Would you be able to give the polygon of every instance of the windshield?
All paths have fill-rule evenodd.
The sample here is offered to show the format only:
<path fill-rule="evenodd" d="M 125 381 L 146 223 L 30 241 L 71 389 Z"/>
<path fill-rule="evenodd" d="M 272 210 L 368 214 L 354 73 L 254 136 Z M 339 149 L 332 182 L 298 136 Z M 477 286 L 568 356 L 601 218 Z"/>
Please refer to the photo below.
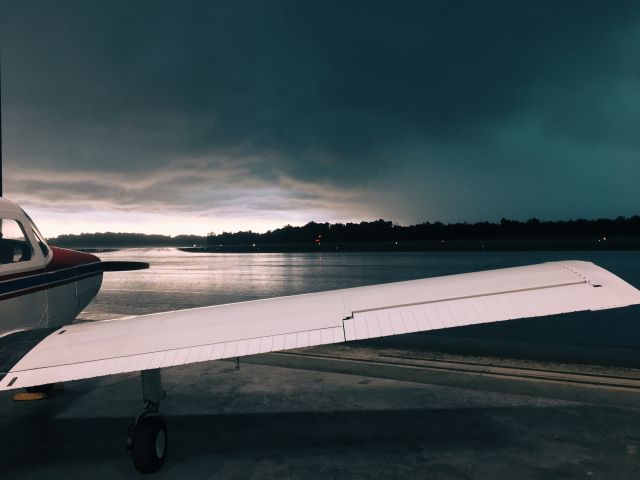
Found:
<path fill-rule="evenodd" d="M 40 232 L 31 218 L 24 210 L 22 210 L 24 214 L 27 218 L 29 220 L 30 226 L 38 242 L 38 244 L 45 258 L 48 256 L 50 250 L 47 243 L 43 236 Z"/>
<path fill-rule="evenodd" d="M 21 226 L 16 220 L 10 219 L 0 219 L 0 264 L 9 264 L 28 261 L 31 259 L 32 255 L 31 247 Z"/>

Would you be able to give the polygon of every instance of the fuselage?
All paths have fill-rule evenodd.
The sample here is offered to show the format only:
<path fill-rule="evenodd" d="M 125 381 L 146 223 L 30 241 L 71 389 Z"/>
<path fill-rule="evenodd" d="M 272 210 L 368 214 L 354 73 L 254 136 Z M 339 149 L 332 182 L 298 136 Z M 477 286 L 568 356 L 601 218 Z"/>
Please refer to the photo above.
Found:
<path fill-rule="evenodd" d="M 99 291 L 102 280 L 103 269 L 99 258 L 90 254 L 49 246 L 27 214 L 17 205 L 5 199 L 0 199 L 0 274 L 0 334 L 20 329 L 58 327 L 73 322 L 80 311 L 86 307 Z"/>

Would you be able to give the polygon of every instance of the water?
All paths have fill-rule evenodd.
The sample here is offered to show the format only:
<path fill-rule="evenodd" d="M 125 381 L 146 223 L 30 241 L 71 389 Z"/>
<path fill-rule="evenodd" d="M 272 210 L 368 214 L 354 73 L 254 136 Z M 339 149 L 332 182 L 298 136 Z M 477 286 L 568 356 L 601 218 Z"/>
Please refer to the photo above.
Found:
<path fill-rule="evenodd" d="M 94 320 L 311 292 L 529 264 L 558 260 L 589 260 L 615 273 L 640 289 L 640 251 L 586 252 L 501 252 L 393 253 L 269 253 L 211 254 L 187 253 L 172 249 L 130 249 L 98 255 L 105 260 L 133 260 L 150 262 L 150 270 L 106 273 L 101 291 L 92 304 L 79 316 L 83 319 Z M 524 351 L 532 344 L 595 347 L 614 349 L 640 349 L 640 307 L 629 307 L 624 309 L 574 314 L 452 329 L 426 334 L 403 336 L 384 341 L 385 344 L 420 346 L 487 345 L 493 351 L 502 349 Z"/>

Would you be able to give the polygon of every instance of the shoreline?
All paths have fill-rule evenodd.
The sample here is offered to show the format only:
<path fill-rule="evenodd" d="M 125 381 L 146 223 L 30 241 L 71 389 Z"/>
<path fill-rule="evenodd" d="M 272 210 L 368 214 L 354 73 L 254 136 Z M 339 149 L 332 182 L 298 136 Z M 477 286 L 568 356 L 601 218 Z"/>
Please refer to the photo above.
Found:
<path fill-rule="evenodd" d="M 586 240 L 491 240 L 487 241 L 477 240 L 453 240 L 414 242 L 365 242 L 285 244 L 218 245 L 214 245 L 183 247 L 175 247 L 181 251 L 189 253 L 290 253 L 323 252 L 441 252 L 530 251 L 554 251 L 563 250 L 586 251 L 603 251 L 640 250 L 640 239 L 598 241 L 590 239 Z"/>
<path fill-rule="evenodd" d="M 490 252 L 513 251 L 640 251 L 640 239 L 609 240 L 605 242 L 590 240 L 568 240 L 502 240 L 486 241 L 476 240 L 466 241 L 454 240 L 415 242 L 351 242 L 337 243 L 253 244 L 205 245 L 169 245 L 165 244 L 133 245 L 122 244 L 105 246 L 60 244 L 55 246 L 91 253 L 107 253 L 127 249 L 162 248 L 173 248 L 188 253 L 285 253 L 340 252 L 363 253 L 386 252 Z"/>

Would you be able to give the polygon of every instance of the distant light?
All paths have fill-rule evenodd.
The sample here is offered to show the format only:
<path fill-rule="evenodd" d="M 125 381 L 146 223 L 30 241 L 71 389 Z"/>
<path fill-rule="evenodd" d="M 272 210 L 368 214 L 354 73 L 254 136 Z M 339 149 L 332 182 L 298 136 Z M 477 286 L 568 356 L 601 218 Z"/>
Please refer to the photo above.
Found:
<path fill-rule="evenodd" d="M 607 239 L 606 235 L 604 238 L 603 236 L 603 240 L 606 241 Z"/>
<path fill-rule="evenodd" d="M 254 243 L 251 245 L 254 247 L 257 245 Z"/>
<path fill-rule="evenodd" d="M 398 245 L 398 242 L 396 240 L 395 245 Z"/>

